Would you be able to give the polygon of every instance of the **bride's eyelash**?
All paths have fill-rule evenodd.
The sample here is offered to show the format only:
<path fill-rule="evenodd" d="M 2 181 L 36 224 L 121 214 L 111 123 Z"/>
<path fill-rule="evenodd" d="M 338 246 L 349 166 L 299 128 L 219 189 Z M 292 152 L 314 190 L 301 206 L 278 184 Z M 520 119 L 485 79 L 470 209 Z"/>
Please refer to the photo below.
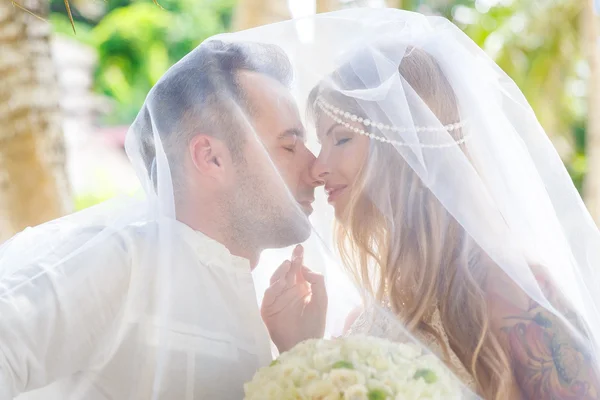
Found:
<path fill-rule="evenodd" d="M 335 145 L 338 146 L 342 145 L 350 141 L 352 139 L 350 138 L 343 138 L 341 139 L 337 141 L 336 141 Z"/>

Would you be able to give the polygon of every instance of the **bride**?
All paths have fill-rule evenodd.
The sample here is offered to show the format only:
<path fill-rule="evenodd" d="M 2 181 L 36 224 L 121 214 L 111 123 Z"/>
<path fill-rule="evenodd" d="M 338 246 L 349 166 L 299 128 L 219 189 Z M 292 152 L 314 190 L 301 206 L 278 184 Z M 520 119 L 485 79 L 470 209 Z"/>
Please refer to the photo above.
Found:
<path fill-rule="evenodd" d="M 392 25 L 389 14 L 371 10 L 366 14 L 380 22 L 371 28 L 371 36 L 344 56 L 344 62 L 318 84 L 309 95 L 308 107 L 322 147 L 312 172 L 323 181 L 337 220 L 335 240 L 344 265 L 369 299 L 361 313 L 349 319 L 347 334 L 369 334 L 402 341 L 407 331 L 436 353 L 466 385 L 485 399 L 600 399 L 598 367 L 590 325 L 597 312 L 585 322 L 582 316 L 595 308 L 586 297 L 577 308 L 567 282 L 576 282 L 586 269 L 573 267 L 575 247 L 564 238 L 574 220 L 563 220 L 551 191 L 560 185 L 572 198 L 578 198 L 561 165 L 556 176 L 547 172 L 544 157 L 556 162 L 556 154 L 548 143 L 532 112 L 513 83 L 460 32 L 444 20 L 401 13 L 401 20 Z M 574 201 L 571 216 L 582 206 Z"/>

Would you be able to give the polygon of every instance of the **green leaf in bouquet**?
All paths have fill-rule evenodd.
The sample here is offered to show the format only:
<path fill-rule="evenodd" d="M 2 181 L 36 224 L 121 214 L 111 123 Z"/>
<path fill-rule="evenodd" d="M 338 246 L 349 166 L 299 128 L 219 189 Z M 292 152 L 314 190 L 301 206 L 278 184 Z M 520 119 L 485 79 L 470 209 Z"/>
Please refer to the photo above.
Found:
<path fill-rule="evenodd" d="M 333 364 L 332 369 L 354 369 L 354 367 L 352 363 L 347 361 L 339 361 Z"/>
<path fill-rule="evenodd" d="M 271 367 L 279 364 L 281 362 L 277 359 L 276 359 L 272 361 L 269 366 Z"/>
<path fill-rule="evenodd" d="M 371 400 L 386 400 L 388 397 L 386 392 L 380 389 L 371 389 L 368 393 L 368 399 Z"/>
<path fill-rule="evenodd" d="M 418 369 L 412 378 L 416 379 L 423 378 L 428 384 L 432 384 L 436 382 L 437 380 L 437 376 L 432 370 L 428 369 Z"/>

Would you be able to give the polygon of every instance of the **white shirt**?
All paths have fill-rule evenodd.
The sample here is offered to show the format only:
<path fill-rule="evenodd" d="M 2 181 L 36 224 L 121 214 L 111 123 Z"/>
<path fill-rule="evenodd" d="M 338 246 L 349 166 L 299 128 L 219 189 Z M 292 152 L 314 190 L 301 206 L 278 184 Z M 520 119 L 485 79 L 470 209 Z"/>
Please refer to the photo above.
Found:
<path fill-rule="evenodd" d="M 201 399 L 243 399 L 243 383 L 249 381 L 257 370 L 271 361 L 270 339 L 260 316 L 249 261 L 231 255 L 224 246 L 178 222 L 170 221 L 173 236 L 171 252 L 158 245 L 155 224 L 128 228 L 89 248 L 80 246 L 92 237 L 97 238 L 97 230 L 78 234 L 35 263 L 0 281 L 0 400 L 5 400 L 37 388 L 41 389 L 19 396 L 19 400 L 42 399 L 46 400 Z M 63 259 L 76 248 L 83 248 L 79 254 Z M 168 268 L 156 267 L 170 263 Z"/>

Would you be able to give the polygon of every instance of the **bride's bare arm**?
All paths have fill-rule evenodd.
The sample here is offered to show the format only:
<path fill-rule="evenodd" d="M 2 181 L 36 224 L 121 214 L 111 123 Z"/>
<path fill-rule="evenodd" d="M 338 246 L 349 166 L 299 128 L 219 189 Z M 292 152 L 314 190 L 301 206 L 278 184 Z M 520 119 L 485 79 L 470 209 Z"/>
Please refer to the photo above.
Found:
<path fill-rule="evenodd" d="M 362 306 L 358 306 L 355 308 L 350 312 L 346 318 L 343 332 L 344 332 L 345 335 L 350 329 L 357 319 L 362 313 L 364 309 L 363 308 Z"/>
<path fill-rule="evenodd" d="M 598 374 L 594 369 L 591 350 L 584 340 L 580 340 L 564 322 L 531 299 L 509 279 L 495 277 L 490 292 L 489 307 L 492 320 L 492 326 L 504 344 L 511 360 L 515 380 L 524 398 L 534 400 L 556 399 L 575 400 L 600 399 L 600 386 Z M 542 279 L 538 279 L 547 299 L 577 327 L 577 318 L 548 282 Z"/>

